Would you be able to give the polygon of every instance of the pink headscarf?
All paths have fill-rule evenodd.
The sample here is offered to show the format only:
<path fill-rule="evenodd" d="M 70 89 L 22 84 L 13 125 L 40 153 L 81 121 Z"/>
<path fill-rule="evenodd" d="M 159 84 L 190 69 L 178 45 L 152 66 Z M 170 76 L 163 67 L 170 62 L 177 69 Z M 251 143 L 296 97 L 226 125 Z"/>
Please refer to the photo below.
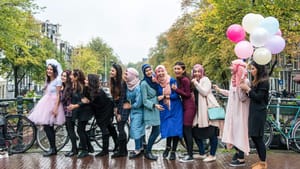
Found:
<path fill-rule="evenodd" d="M 201 75 L 200 79 L 205 76 L 205 72 L 203 66 L 199 64 L 195 64 L 193 67 L 192 72 L 192 78 L 196 78 L 194 77 L 194 73 L 196 70 L 200 71 L 202 76 Z"/>
<path fill-rule="evenodd" d="M 129 90 L 133 90 L 137 85 L 139 85 L 140 82 L 139 78 L 139 74 L 137 70 L 133 68 L 127 68 L 126 72 L 127 74 L 127 79 L 126 83 Z"/>
<path fill-rule="evenodd" d="M 241 80 L 247 78 L 247 73 L 246 66 L 247 66 L 245 62 L 244 63 L 241 59 L 237 59 L 233 61 L 232 62 L 232 63 L 230 67 L 231 71 L 232 69 L 232 73 L 231 82 L 234 87 L 241 85 L 240 84 Z"/>
<path fill-rule="evenodd" d="M 156 79 L 157 81 L 163 89 L 163 95 L 165 96 L 169 96 L 171 95 L 170 78 L 171 78 L 168 74 L 165 67 L 162 65 L 158 65 L 155 69 Z M 158 72 L 161 68 L 162 69 L 165 75 L 164 78 L 160 78 L 158 74 Z M 170 110 L 170 98 L 168 97 L 169 98 L 165 98 L 164 101 L 165 104 L 168 105 L 168 106 Z"/>

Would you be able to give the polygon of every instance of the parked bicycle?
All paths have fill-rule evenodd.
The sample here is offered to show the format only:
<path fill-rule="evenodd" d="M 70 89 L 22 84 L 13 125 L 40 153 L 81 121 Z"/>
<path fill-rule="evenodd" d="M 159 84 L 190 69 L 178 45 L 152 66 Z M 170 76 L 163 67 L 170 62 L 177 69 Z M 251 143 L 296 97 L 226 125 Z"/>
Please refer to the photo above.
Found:
<path fill-rule="evenodd" d="M 87 129 L 87 134 L 91 142 L 94 147 L 97 146 L 102 149 L 102 134 L 101 130 L 97 124 L 96 125 L 96 120 L 97 119 L 93 118 L 88 122 Z M 61 150 L 69 141 L 69 140 L 65 126 L 55 126 L 56 140 L 56 145 L 58 150 Z M 37 132 L 37 142 L 40 148 L 44 151 L 49 151 L 50 147 L 46 134 L 43 129 L 39 129 Z M 110 137 L 110 141 L 109 150 L 113 150 L 115 145 L 111 144 L 112 143 L 113 143 L 112 137 Z M 125 131 L 128 136 L 129 132 L 129 125 L 127 122 L 125 125 Z M 117 124 L 115 121 L 113 124 L 115 128 L 117 128 Z M 77 129 L 77 125 L 76 123 L 75 130 Z M 129 136 L 127 141 L 128 142 L 129 140 Z"/>
<path fill-rule="evenodd" d="M 35 141 L 36 137 L 36 128 L 33 122 L 30 121 L 26 116 L 19 114 L 8 114 L 6 110 L 9 105 L 8 103 L 0 103 L 0 106 L 1 110 L 0 115 L 5 118 L 4 131 L 4 139 L 6 143 L 9 154 L 21 153 L 25 152 L 29 149 L 31 148 Z"/>
<path fill-rule="evenodd" d="M 288 149 L 290 148 L 295 151 L 300 153 L 300 116 L 300 106 L 298 103 L 299 99 L 293 99 L 277 98 L 275 99 L 271 98 L 269 103 L 268 108 L 267 120 L 265 125 L 264 134 L 264 140 L 266 147 L 269 147 L 275 134 L 279 134 L 281 137 L 281 142 L 285 144 L 287 144 L 286 145 Z M 293 102 L 295 104 L 293 105 L 281 105 L 282 101 L 289 102 L 289 103 Z M 277 105 L 271 102 L 272 100 L 277 101 Z"/>

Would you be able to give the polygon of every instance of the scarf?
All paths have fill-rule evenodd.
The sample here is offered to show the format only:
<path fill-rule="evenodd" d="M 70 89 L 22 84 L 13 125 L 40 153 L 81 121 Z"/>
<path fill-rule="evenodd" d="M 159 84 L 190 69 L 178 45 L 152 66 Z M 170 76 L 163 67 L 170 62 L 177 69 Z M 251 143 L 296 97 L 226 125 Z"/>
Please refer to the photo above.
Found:
<path fill-rule="evenodd" d="M 156 79 L 157 81 L 160 85 L 162 87 L 163 93 L 164 96 L 168 96 L 168 98 L 164 98 L 164 103 L 168 106 L 169 110 L 171 106 L 170 104 L 171 104 L 170 100 L 171 90 L 170 81 L 171 77 L 168 74 L 165 67 L 162 65 L 158 65 L 155 70 L 156 75 Z M 159 77 L 158 72 L 158 71 L 162 71 L 164 72 L 164 76 L 163 77 Z"/>
<path fill-rule="evenodd" d="M 139 78 L 139 74 L 137 70 L 133 68 L 129 68 L 126 70 L 127 82 L 126 80 L 127 88 L 132 91 L 136 87 L 138 86 L 140 82 Z"/>
<path fill-rule="evenodd" d="M 150 65 L 148 64 L 144 64 L 142 67 L 142 71 L 144 75 L 143 81 L 144 80 L 145 80 L 149 86 L 155 90 L 157 90 L 158 84 L 154 82 L 153 83 L 152 77 L 148 77 L 146 74 L 146 72 L 145 72 L 147 68 L 151 68 L 152 69 Z M 154 76 L 156 75 L 154 74 L 153 74 Z"/>

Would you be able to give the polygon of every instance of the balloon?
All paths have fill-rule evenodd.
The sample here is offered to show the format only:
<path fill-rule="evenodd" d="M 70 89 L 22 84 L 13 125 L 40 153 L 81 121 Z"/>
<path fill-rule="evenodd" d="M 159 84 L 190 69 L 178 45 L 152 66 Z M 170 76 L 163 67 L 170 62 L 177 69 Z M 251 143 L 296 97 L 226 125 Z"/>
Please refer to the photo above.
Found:
<path fill-rule="evenodd" d="M 260 22 L 265 18 L 262 15 L 258 14 L 248 13 L 250 14 L 245 15 L 242 20 L 242 25 L 244 29 L 247 33 L 251 33 L 255 28 L 259 26 Z"/>
<path fill-rule="evenodd" d="M 279 28 L 275 35 L 282 36 L 282 33 L 280 29 Z"/>
<path fill-rule="evenodd" d="M 265 65 L 270 62 L 272 58 L 272 54 L 271 54 L 270 50 L 266 49 L 268 48 L 260 47 L 262 48 L 258 48 L 254 51 L 253 55 L 253 59 L 257 64 L 261 65 Z"/>
<path fill-rule="evenodd" d="M 226 32 L 227 38 L 233 42 L 235 42 L 236 43 L 245 39 L 246 33 L 241 25 L 237 24 L 232 24 L 234 25 L 229 26 Z"/>
<path fill-rule="evenodd" d="M 266 41 L 267 41 L 270 36 L 270 35 L 264 28 L 258 27 L 259 28 L 255 28 L 250 35 L 249 39 L 250 39 L 251 44 L 256 47 L 260 47 L 264 46 Z"/>
<path fill-rule="evenodd" d="M 268 17 L 266 18 L 265 18 L 261 21 L 259 26 L 265 29 L 272 35 L 276 34 L 279 28 L 279 23 L 277 19 L 273 17 Z"/>
<path fill-rule="evenodd" d="M 241 41 L 237 43 L 234 49 L 235 54 L 239 57 L 238 58 L 242 59 L 246 59 L 250 57 L 253 53 L 253 49 L 254 51 L 252 44 L 250 42 L 246 41 Z"/>
<path fill-rule="evenodd" d="M 275 35 L 273 36 L 267 40 L 267 42 L 265 44 L 265 48 L 269 49 L 270 50 L 272 54 L 277 54 L 281 52 L 285 47 L 285 41 L 281 36 Z"/>

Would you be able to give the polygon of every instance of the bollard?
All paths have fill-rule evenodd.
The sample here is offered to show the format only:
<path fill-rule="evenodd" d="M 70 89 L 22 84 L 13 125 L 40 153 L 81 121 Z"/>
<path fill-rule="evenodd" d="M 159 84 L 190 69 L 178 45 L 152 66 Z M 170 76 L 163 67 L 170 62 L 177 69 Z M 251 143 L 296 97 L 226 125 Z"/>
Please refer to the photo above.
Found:
<path fill-rule="evenodd" d="M 23 96 L 17 96 L 16 103 L 17 101 L 17 113 L 19 114 L 23 114 Z"/>

